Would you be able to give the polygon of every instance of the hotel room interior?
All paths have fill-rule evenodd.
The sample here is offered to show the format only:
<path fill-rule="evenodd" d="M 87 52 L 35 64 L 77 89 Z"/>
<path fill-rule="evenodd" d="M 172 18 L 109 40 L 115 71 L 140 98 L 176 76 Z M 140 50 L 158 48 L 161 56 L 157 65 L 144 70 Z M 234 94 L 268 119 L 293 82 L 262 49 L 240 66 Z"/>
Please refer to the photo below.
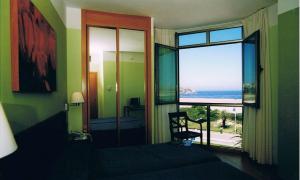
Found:
<path fill-rule="evenodd" d="M 0 0 L 0 180 L 43 180 L 154 179 L 264 179 L 299 180 L 299 0 L 126 0 Z M 238 83 L 238 91 L 232 91 L 228 84 Z M 177 115 L 187 114 L 188 122 Z M 205 83 L 216 89 L 203 88 Z M 227 94 L 221 94 L 223 85 Z"/>

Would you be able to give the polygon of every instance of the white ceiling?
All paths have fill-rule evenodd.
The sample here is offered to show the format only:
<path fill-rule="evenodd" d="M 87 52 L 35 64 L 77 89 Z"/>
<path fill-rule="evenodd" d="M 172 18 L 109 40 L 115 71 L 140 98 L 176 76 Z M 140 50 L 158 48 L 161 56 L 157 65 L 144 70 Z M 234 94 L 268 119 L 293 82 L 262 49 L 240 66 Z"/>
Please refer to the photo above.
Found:
<path fill-rule="evenodd" d="M 189 28 L 208 25 L 228 22 L 238 20 L 247 16 L 253 13 L 259 9 L 270 5 L 278 1 L 276 0 L 50 0 L 53 1 L 64 1 L 61 3 L 69 7 L 75 7 L 79 8 L 127 14 L 149 16 L 154 18 L 155 27 L 161 28 L 176 29 Z"/>

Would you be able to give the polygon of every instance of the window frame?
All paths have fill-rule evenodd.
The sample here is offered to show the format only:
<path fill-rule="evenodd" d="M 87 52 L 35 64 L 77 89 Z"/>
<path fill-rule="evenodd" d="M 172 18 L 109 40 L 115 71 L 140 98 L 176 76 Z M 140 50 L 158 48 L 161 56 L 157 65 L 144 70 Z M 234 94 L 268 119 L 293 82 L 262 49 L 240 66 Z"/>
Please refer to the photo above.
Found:
<path fill-rule="evenodd" d="M 244 38 L 244 30 L 242 25 L 237 25 L 235 26 L 229 26 L 222 28 L 218 28 L 212 29 L 214 28 L 187 32 L 175 33 L 175 42 L 177 50 L 177 59 L 178 67 L 179 65 L 179 50 L 182 49 L 192 48 L 203 47 L 219 45 L 223 45 L 230 44 L 241 43 L 242 45 Z M 209 102 L 211 103 L 199 102 L 180 102 L 179 99 L 179 93 L 180 83 L 179 78 L 180 74 L 179 70 L 179 66 L 177 69 L 177 88 L 178 86 L 177 93 L 178 98 L 177 107 L 176 106 L 178 113 L 179 111 L 180 105 L 187 105 L 204 106 L 208 109 L 206 110 L 207 124 L 207 146 L 209 147 L 210 146 L 211 134 L 210 122 L 211 123 L 210 117 L 211 107 L 213 106 L 217 106 L 232 107 L 230 106 L 237 107 L 243 107 L 242 101 L 241 103 L 215 103 Z M 210 43 L 210 37 L 207 36 L 211 35 L 209 33 L 210 31 L 227 29 L 234 28 L 236 27 L 241 27 L 242 31 L 242 36 L 240 40 L 226 41 L 219 42 L 215 43 Z M 183 34 L 199 33 L 197 32 L 199 32 L 206 32 L 207 34 L 206 39 L 207 37 L 207 43 L 205 44 L 190 45 L 184 46 L 179 46 L 179 36 Z M 242 116 L 244 116 L 244 110 L 242 110 Z"/>
<path fill-rule="evenodd" d="M 178 104 L 179 96 L 178 90 L 179 88 L 179 84 L 178 80 L 179 76 L 178 73 L 179 73 L 178 68 L 178 49 L 175 47 L 164 45 L 159 43 L 155 43 L 155 47 L 154 51 L 155 53 L 154 60 L 154 64 L 155 68 L 154 73 L 155 77 L 154 78 L 154 84 L 155 90 L 154 88 L 155 98 L 155 104 L 158 105 L 177 104 Z M 160 89 L 159 82 L 159 68 L 158 58 L 159 60 L 158 49 L 160 47 L 162 47 L 170 49 L 175 51 L 175 64 L 176 80 L 175 95 L 176 95 L 174 103 L 173 101 L 166 102 L 162 102 L 159 97 L 160 97 L 159 90 Z"/>
<path fill-rule="evenodd" d="M 178 45 L 176 42 L 176 47 L 183 47 L 190 46 L 199 45 L 203 45 L 207 44 L 209 39 L 208 36 L 209 34 L 206 32 L 198 31 L 200 32 L 196 31 L 195 32 L 189 33 L 177 33 L 180 34 L 178 37 L 176 37 L 176 33 L 175 35 L 175 39 L 176 38 L 178 38 Z M 179 36 L 183 35 L 182 36 L 186 35 L 190 35 L 191 34 L 205 34 L 205 36 L 206 38 L 204 43 L 199 43 L 188 45 L 179 46 L 179 37 Z"/>
<path fill-rule="evenodd" d="M 177 61 L 178 65 L 176 66 L 179 66 L 179 50 L 182 49 L 196 48 L 203 47 L 214 46 L 223 45 L 240 43 L 243 44 L 244 38 L 244 29 L 242 25 L 235 25 L 237 26 L 232 26 L 221 28 L 215 28 L 207 29 L 192 31 L 185 32 L 175 33 L 175 41 L 177 52 Z M 211 31 L 222 30 L 226 29 L 237 28 L 237 27 L 241 27 L 242 38 L 239 40 L 235 40 L 223 41 L 212 43 L 210 41 L 210 33 Z M 205 32 L 207 33 L 207 43 L 203 44 L 198 44 L 182 46 L 179 46 L 179 37 L 180 35 L 184 35 L 198 33 Z M 206 104 L 213 105 L 243 105 L 243 98 L 241 103 L 210 103 L 196 102 L 198 103 L 192 102 L 180 102 L 179 98 L 180 96 L 179 92 L 180 86 L 180 80 L 179 82 L 180 73 L 179 68 L 181 67 L 177 67 L 177 104 L 180 105 L 208 105 Z M 243 85 L 242 83 L 241 86 Z"/>
<path fill-rule="evenodd" d="M 239 43 L 243 41 L 244 37 L 244 30 L 242 25 L 235 25 L 237 26 L 233 26 L 221 28 L 215 28 L 207 29 L 192 31 L 185 32 L 175 33 L 175 37 L 176 47 L 178 49 L 184 49 L 189 48 L 202 47 L 218 45 L 223 45 L 228 44 Z M 241 29 L 242 36 L 241 39 L 237 40 L 232 40 L 216 42 L 210 42 L 210 32 L 214 31 L 230 29 L 234 28 L 238 28 L 239 26 Z M 206 43 L 196 44 L 191 45 L 179 46 L 179 36 L 183 35 L 194 34 L 196 33 L 206 33 Z"/>
<path fill-rule="evenodd" d="M 260 105 L 260 79 L 261 71 L 264 69 L 261 67 L 260 58 L 260 30 L 257 30 L 244 39 L 242 45 L 242 102 L 243 106 L 253 107 L 257 109 L 259 109 Z M 245 94 L 244 93 L 244 75 L 244 56 L 245 42 L 249 40 L 251 38 L 255 37 L 253 38 L 255 38 L 255 79 L 255 83 L 256 87 L 255 92 L 256 97 L 255 98 L 255 103 L 248 103 L 244 101 Z"/>

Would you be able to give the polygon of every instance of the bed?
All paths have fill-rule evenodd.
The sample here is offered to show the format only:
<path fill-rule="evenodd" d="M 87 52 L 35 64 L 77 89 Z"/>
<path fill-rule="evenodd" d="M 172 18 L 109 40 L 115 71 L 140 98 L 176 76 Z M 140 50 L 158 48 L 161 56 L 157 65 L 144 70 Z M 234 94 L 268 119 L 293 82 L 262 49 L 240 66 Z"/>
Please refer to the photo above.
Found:
<path fill-rule="evenodd" d="M 164 179 L 184 179 L 188 177 L 190 179 L 240 179 L 247 180 L 253 179 L 252 177 L 242 172 L 226 163 L 223 162 L 211 152 L 204 150 L 199 145 L 194 145 L 190 147 L 185 147 L 180 144 L 166 144 L 149 145 L 115 148 L 110 148 L 95 150 L 94 159 L 93 161 L 91 179 L 97 180 L 100 179 Z"/>
<path fill-rule="evenodd" d="M 207 180 L 214 179 L 238 179 L 249 180 L 254 178 L 223 162 L 212 153 L 196 145 L 189 147 L 185 147 L 178 144 L 164 144 L 133 146 L 113 148 L 95 148 L 94 144 L 86 142 L 80 142 L 68 141 L 66 117 L 65 111 L 64 111 L 16 135 L 16 139 L 19 147 L 16 152 L 0 160 L 0 167 L 1 173 L 4 178 L 0 177 L 0 179 L 11 180 L 94 180 L 109 179 L 113 180 L 126 179 L 150 180 L 155 179 L 203 179 Z"/>
<path fill-rule="evenodd" d="M 111 130 L 115 130 L 116 128 L 116 118 L 114 117 L 110 117 L 112 118 L 107 118 L 93 119 L 90 121 L 89 122 L 89 126 L 91 131 L 97 131 L 102 130 L 100 131 Z M 139 118 L 135 117 L 121 117 L 120 120 L 120 128 L 123 129 L 131 129 L 144 127 L 145 125 L 144 119 Z"/>
<path fill-rule="evenodd" d="M 158 171 L 150 172 L 139 174 L 134 174 L 128 175 L 103 178 L 101 179 L 110 180 L 122 180 L 126 179 L 131 180 L 252 180 L 255 179 L 238 170 L 226 163 L 219 161 L 215 162 L 210 162 L 197 164 L 186 166 L 176 168 L 166 169 Z"/>

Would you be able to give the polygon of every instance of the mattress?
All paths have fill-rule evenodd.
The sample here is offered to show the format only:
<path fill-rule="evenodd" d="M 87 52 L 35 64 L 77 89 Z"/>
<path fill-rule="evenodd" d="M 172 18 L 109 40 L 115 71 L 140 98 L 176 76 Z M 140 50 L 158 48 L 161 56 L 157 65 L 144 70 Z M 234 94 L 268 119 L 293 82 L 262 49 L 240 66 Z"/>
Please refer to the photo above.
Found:
<path fill-rule="evenodd" d="M 155 145 L 149 145 L 114 148 L 101 149 L 95 151 L 95 157 L 93 165 L 93 170 L 94 174 L 92 175 L 93 179 L 98 179 L 98 178 L 119 176 L 136 174 L 162 170 L 166 169 L 177 168 L 201 163 L 210 162 L 217 162 L 221 160 L 212 153 L 202 149 L 200 146 L 194 145 L 189 147 L 185 147 L 181 145 L 175 144 L 157 144 Z"/>
<path fill-rule="evenodd" d="M 114 117 L 110 118 L 106 118 L 96 119 L 92 119 L 89 123 L 90 130 L 95 131 L 102 130 L 115 130 L 116 128 L 116 118 Z M 145 126 L 145 123 L 143 119 L 132 117 L 123 117 L 121 118 L 120 119 L 120 129 L 129 129 L 140 128 Z"/>
<path fill-rule="evenodd" d="M 127 175 L 111 177 L 103 178 L 101 179 L 110 180 L 254 180 L 254 178 L 248 175 L 226 163 L 219 161 L 213 161 L 209 162 L 191 165 L 175 168 L 156 171 L 148 172 L 147 173 Z"/>

